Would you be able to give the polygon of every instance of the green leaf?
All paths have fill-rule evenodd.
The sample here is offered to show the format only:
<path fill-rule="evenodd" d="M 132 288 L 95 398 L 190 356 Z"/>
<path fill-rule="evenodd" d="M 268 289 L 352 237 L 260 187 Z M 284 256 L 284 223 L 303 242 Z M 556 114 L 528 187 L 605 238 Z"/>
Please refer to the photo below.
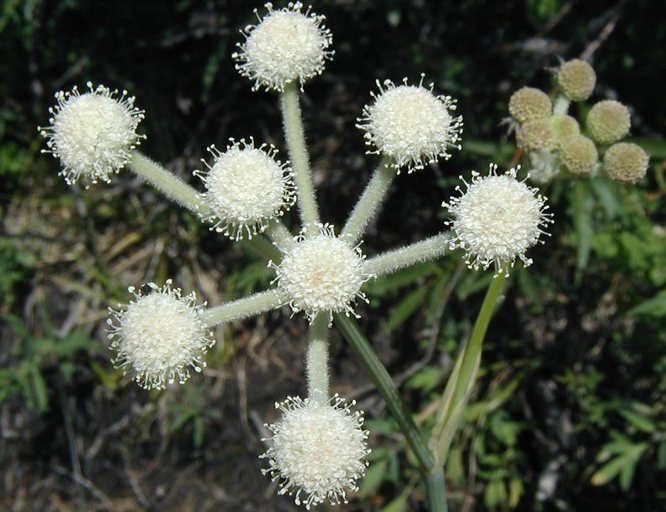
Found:
<path fill-rule="evenodd" d="M 387 506 L 383 508 L 383 512 L 407 512 L 407 507 L 408 495 L 402 495 L 397 498 L 391 501 Z"/>
<path fill-rule="evenodd" d="M 387 460 L 381 460 L 370 465 L 362 482 L 360 487 L 359 494 L 362 498 L 366 498 L 372 495 L 378 489 L 382 482 L 383 482 L 387 467 Z"/>
<path fill-rule="evenodd" d="M 658 317 L 666 316 L 666 290 L 662 290 L 653 297 L 639 304 L 627 312 L 630 315 L 644 315 Z"/>
<path fill-rule="evenodd" d="M 425 366 L 425 367 L 408 379 L 406 383 L 406 386 L 411 389 L 421 389 L 427 391 L 434 389 L 440 382 L 443 376 L 443 373 L 441 368 L 430 366 Z"/>
<path fill-rule="evenodd" d="M 490 508 L 493 508 L 506 502 L 508 496 L 504 481 L 500 480 L 494 480 L 487 483 L 484 495 L 484 504 Z"/>
<path fill-rule="evenodd" d="M 420 286 L 409 294 L 396 306 L 388 320 L 387 325 L 388 331 L 392 331 L 401 325 L 421 307 L 425 300 L 430 288 L 427 286 Z"/>
<path fill-rule="evenodd" d="M 604 465 L 592 475 L 591 483 L 596 486 L 604 485 L 619 475 L 623 470 L 627 472 L 624 477 L 624 483 L 629 479 L 630 484 L 633 477 L 633 472 L 638 461 L 647 448 L 648 444 L 642 443 L 636 445 L 632 445 L 622 454 L 612 459 Z M 630 465 L 635 467 L 626 471 L 625 468 Z M 622 479 L 620 484 L 623 485 Z"/>
<path fill-rule="evenodd" d="M 656 429 L 656 425 L 651 421 L 647 418 L 631 411 L 626 409 L 621 409 L 619 412 L 622 416 L 634 426 L 638 429 L 644 432 L 652 434 Z"/>

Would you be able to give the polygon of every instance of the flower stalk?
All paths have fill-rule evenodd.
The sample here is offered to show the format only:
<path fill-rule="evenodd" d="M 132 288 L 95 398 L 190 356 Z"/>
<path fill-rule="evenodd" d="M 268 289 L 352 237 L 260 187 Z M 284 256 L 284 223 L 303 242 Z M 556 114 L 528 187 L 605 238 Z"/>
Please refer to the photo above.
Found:
<path fill-rule="evenodd" d="M 267 291 L 259 293 L 208 309 L 201 314 L 202 319 L 206 326 L 211 327 L 223 323 L 250 317 L 279 307 L 287 301 L 286 295 L 280 290 L 272 289 Z"/>
<path fill-rule="evenodd" d="M 449 242 L 451 238 L 451 234 L 447 233 L 442 233 L 419 242 L 378 255 L 365 261 L 364 266 L 366 272 L 376 277 L 392 273 L 415 264 L 425 262 L 440 257 L 449 252 Z"/>
<path fill-rule="evenodd" d="M 283 119 L 283 126 L 290 159 L 294 171 L 301 219 L 303 226 L 307 226 L 313 236 L 318 232 L 316 225 L 319 221 L 319 216 L 306 144 L 299 99 L 298 84 L 294 81 L 285 85 L 280 101 Z"/>
<path fill-rule="evenodd" d="M 329 332 L 328 323 L 328 315 L 325 313 L 318 313 L 309 329 L 308 338 L 308 344 L 306 358 L 306 369 L 308 389 L 308 397 L 317 404 L 324 405 L 329 401 L 329 371 L 328 367 L 329 351 L 329 345 L 328 336 Z"/>

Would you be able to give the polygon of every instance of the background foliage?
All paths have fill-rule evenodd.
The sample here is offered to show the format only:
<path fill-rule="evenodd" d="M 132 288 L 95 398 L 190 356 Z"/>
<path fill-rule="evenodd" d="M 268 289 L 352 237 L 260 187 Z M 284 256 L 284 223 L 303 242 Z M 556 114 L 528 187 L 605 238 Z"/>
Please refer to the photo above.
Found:
<path fill-rule="evenodd" d="M 6 0 L 1 4 L 0 207 L 0 462 L 3 490 L 0 508 L 11 510 L 294 510 L 291 500 L 277 498 L 259 470 L 263 422 L 274 420 L 273 402 L 302 391 L 303 320 L 278 312 L 219 329 L 206 374 L 163 394 L 143 392 L 111 367 L 104 330 L 107 305 L 127 300 L 126 286 L 169 277 L 214 305 L 266 286 L 271 277 L 256 243 L 239 247 L 215 235 L 125 172 L 109 186 L 69 189 L 57 175 L 57 162 L 39 152 L 43 146 L 35 127 L 46 123 L 53 92 L 90 81 L 131 91 L 146 113 L 144 151 L 189 180 L 207 145 L 246 136 L 283 146 L 274 95 L 252 92 L 229 60 L 241 27 L 253 20 L 249 2 L 196 0 L 129 2 Z M 457 97 L 465 122 L 463 152 L 448 162 L 414 176 L 400 176 L 382 215 L 365 240 L 367 253 L 420 239 L 442 230 L 441 200 L 449 197 L 460 173 L 511 162 L 515 149 L 500 125 L 510 93 L 524 84 L 547 86 L 558 59 L 590 54 L 599 78 L 597 97 L 619 98 L 633 109 L 633 136 L 653 155 L 650 176 L 636 187 L 621 187 L 601 179 L 555 183 L 546 189 L 556 221 L 551 240 L 533 252 L 534 267 L 513 272 L 511 288 L 491 325 L 479 385 L 447 465 L 452 510 L 656 510 L 665 506 L 666 470 L 666 202 L 663 81 L 666 71 L 666 25 L 658 24 L 660 1 L 471 0 L 466 2 L 329 0 L 315 3 L 333 32 L 336 54 L 325 74 L 307 87 L 304 108 L 323 218 L 339 225 L 355 201 L 373 168 L 354 123 L 376 79 L 417 79 L 422 71 L 440 90 Z M 363 326 L 422 423 L 432 420 L 432 404 L 475 317 L 489 274 L 464 271 L 458 254 L 369 284 L 370 305 L 361 309 Z M 334 336 L 334 390 L 360 401 L 373 433 L 372 465 L 360 493 L 347 510 L 418 510 L 422 496 L 397 429 L 347 347 Z"/>

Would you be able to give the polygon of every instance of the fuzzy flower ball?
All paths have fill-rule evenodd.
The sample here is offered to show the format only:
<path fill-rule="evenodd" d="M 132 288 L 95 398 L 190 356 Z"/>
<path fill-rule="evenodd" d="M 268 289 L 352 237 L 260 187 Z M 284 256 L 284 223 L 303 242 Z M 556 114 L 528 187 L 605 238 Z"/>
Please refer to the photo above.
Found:
<path fill-rule="evenodd" d="M 580 127 L 576 119 L 571 116 L 564 114 L 558 114 L 551 117 L 550 122 L 558 142 L 559 143 L 571 136 L 580 135 Z"/>
<path fill-rule="evenodd" d="M 298 80 L 302 86 L 305 81 L 319 74 L 323 71 L 326 60 L 331 58 L 333 51 L 328 49 L 332 42 L 331 32 L 323 25 L 325 17 L 311 13 L 309 8 L 302 13 L 303 6 L 302 2 L 295 2 L 282 9 L 274 10 L 271 2 L 264 5 L 269 13 L 262 18 L 255 9 L 258 23 L 246 27 L 242 32 L 246 40 L 238 45 L 239 51 L 234 53 L 233 57 L 238 63 L 236 67 L 240 74 L 254 81 L 253 91 L 263 87 L 267 90 L 283 91 L 286 84 Z"/>
<path fill-rule="evenodd" d="M 394 168 L 407 167 L 407 173 L 412 172 L 434 162 L 440 158 L 447 159 L 451 156 L 450 149 L 460 149 L 459 141 L 462 128 L 462 117 L 453 117 L 452 112 L 456 110 L 456 102 L 449 96 L 435 95 L 432 91 L 433 85 L 423 88 L 423 75 L 418 86 L 407 85 L 407 79 L 403 79 L 403 85 L 397 86 L 388 79 L 382 84 L 377 80 L 380 94 L 371 93 L 375 103 L 364 107 L 363 116 L 358 119 L 357 127 L 365 131 L 366 144 L 375 148 L 369 154 L 381 154 L 391 158 Z"/>
<path fill-rule="evenodd" d="M 144 117 L 144 111 L 134 107 L 135 98 L 127 95 L 125 90 L 121 94 L 101 85 L 94 88 L 91 82 L 87 82 L 88 92 L 81 94 L 76 86 L 69 92 L 58 91 L 55 95 L 57 105 L 49 109 L 50 115 L 49 126 L 38 128 L 42 136 L 47 138 L 47 149 L 42 152 L 51 153 L 60 160 L 62 168 L 60 173 L 68 184 L 73 184 L 83 177 L 85 183 L 95 183 L 99 180 L 109 183 L 111 174 L 118 172 L 131 159 L 131 152 L 140 142 L 143 137 L 136 133 L 138 125 Z"/>
<path fill-rule="evenodd" d="M 551 101 L 547 94 L 537 88 L 529 87 L 523 87 L 512 94 L 509 103 L 509 113 L 520 123 L 524 123 L 528 121 L 547 118 L 551 115 L 552 107 Z"/>
<path fill-rule="evenodd" d="M 595 145 L 593 141 L 584 135 L 574 135 L 562 141 L 560 148 L 560 158 L 562 163 L 571 173 L 579 175 L 590 174 L 594 171 L 598 160 L 598 153 Z"/>
<path fill-rule="evenodd" d="M 639 146 L 633 143 L 617 143 L 608 148 L 603 158 L 603 163 L 604 169 L 608 176 L 617 181 L 624 183 L 636 183 L 642 179 L 646 175 L 649 163 L 649 157 L 645 151 Z"/>
<path fill-rule="evenodd" d="M 572 101 L 584 101 L 590 97 L 594 89 L 596 82 L 596 73 L 590 64 L 580 59 L 575 59 L 570 61 L 563 63 L 556 73 L 557 80 L 565 96 Z"/>
<path fill-rule="evenodd" d="M 522 149 L 527 151 L 544 150 L 550 150 L 554 148 L 556 144 L 556 133 L 549 119 L 536 119 L 525 122 L 517 131 L 516 136 L 518 146 Z"/>
<path fill-rule="evenodd" d="M 201 217 L 212 224 L 212 228 L 238 241 L 245 237 L 249 238 L 265 230 L 271 220 L 281 216 L 294 204 L 296 197 L 291 168 L 275 159 L 277 152 L 275 147 L 266 145 L 256 148 L 253 140 L 236 142 L 232 139 L 225 152 L 220 152 L 214 145 L 207 148 L 214 158 L 212 165 L 203 161 L 208 168 L 207 172 L 195 171 L 203 182 L 206 189 L 204 197 L 211 209 Z"/>
<path fill-rule="evenodd" d="M 467 183 L 462 177 L 466 190 L 462 191 L 460 186 L 455 189 L 462 194 L 442 204 L 453 215 L 453 219 L 447 223 L 452 229 L 454 236 L 450 243 L 451 249 L 460 248 L 467 252 L 465 261 L 470 268 L 477 269 L 481 267 L 486 270 L 493 262 L 497 273 L 508 270 L 508 264 L 513 265 L 517 257 L 527 266 L 533 262 L 525 256 L 526 250 L 538 242 L 541 235 L 548 235 L 543 229 L 552 222 L 551 215 L 545 212 L 548 208 L 545 198 L 538 194 L 536 189 L 530 187 L 516 178 L 517 169 L 512 169 L 502 175 L 496 175 L 496 166 L 491 164 L 489 176 L 482 176 L 474 171 L 471 183 Z"/>
<path fill-rule="evenodd" d="M 120 368 L 132 370 L 136 381 L 145 389 L 162 389 L 176 381 L 183 384 L 190 376 L 190 366 L 198 373 L 206 365 L 202 357 L 214 343 L 212 333 L 208 331 L 200 315 L 203 305 L 196 306 L 196 297 L 194 293 L 184 296 L 179 288 L 171 288 L 172 281 L 168 279 L 163 287 L 159 287 L 153 283 L 148 283 L 150 293 L 143 295 L 130 286 L 129 290 L 134 296 L 134 300 L 122 310 L 116 311 L 109 309 L 110 317 L 107 321 L 111 343 L 111 348 L 117 352 L 114 362 Z"/>
<path fill-rule="evenodd" d="M 618 141 L 629 133 L 631 124 L 630 115 L 628 108 L 620 102 L 613 100 L 604 100 L 595 104 L 590 110 L 586 119 L 586 124 L 592 138 L 597 142 L 601 144 L 611 144 Z"/>
<path fill-rule="evenodd" d="M 324 224 L 319 226 L 320 232 L 317 236 L 306 237 L 304 232 L 296 238 L 297 243 L 294 248 L 287 252 L 279 265 L 269 264 L 276 270 L 278 286 L 289 295 L 289 304 L 294 312 L 303 311 L 311 322 L 319 312 L 328 312 L 330 316 L 335 312 L 343 312 L 347 314 L 354 314 L 353 306 L 357 298 L 367 301 L 365 295 L 360 291 L 361 287 L 371 276 L 364 269 L 364 256 L 358 246 L 354 247 L 342 239 L 336 237 L 332 226 Z"/>
<path fill-rule="evenodd" d="M 262 473 L 270 474 L 273 480 L 281 479 L 279 494 L 295 495 L 295 504 L 305 504 L 306 510 L 327 500 L 334 504 L 347 503 L 346 492 L 359 490 L 355 482 L 364 475 L 367 467 L 366 456 L 371 452 L 367 447 L 368 432 L 362 429 L 363 415 L 361 411 L 352 412 L 351 408 L 355 403 L 348 404 L 336 394 L 328 404 L 321 404 L 291 396 L 275 406 L 282 412 L 282 420 L 266 427 L 273 433 L 271 446 L 260 458 L 268 458 L 269 468 Z"/>

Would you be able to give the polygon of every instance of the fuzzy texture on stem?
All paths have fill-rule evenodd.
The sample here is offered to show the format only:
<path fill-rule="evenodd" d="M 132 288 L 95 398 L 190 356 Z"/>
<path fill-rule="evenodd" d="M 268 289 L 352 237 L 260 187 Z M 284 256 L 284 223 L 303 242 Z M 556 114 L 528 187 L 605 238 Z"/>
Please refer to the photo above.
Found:
<path fill-rule="evenodd" d="M 298 201 L 302 224 L 309 229 L 311 234 L 315 234 L 319 231 L 315 225 L 319 222 L 319 214 L 317 205 L 302 121 L 302 116 L 299 101 L 298 90 L 294 82 L 285 86 L 284 91 L 281 95 L 281 106 L 284 132 L 290 158 L 295 175 L 294 177 L 297 189 Z"/>
<path fill-rule="evenodd" d="M 86 188 L 100 180 L 109 183 L 111 174 L 116 173 L 130 161 L 132 151 L 144 137 L 136 133 L 138 125 L 144 117 L 144 111 L 134 107 L 135 98 L 127 95 L 127 91 L 123 91 L 118 98 L 118 91 L 113 91 L 101 85 L 93 87 L 92 82 L 87 82 L 88 92 L 81 94 L 75 86 L 71 92 L 58 91 L 55 95 L 57 105 L 49 109 L 51 116 L 49 120 L 50 126 L 37 128 L 46 139 L 48 149 L 42 151 L 51 154 L 60 159 L 63 168 L 60 173 L 68 184 L 72 184 L 83 178 Z"/>
<path fill-rule="evenodd" d="M 397 172 L 387 158 L 383 158 L 381 162 L 374 172 L 368 184 L 349 217 L 341 233 L 341 238 L 345 238 L 348 242 L 354 244 L 362 237 L 368 225 L 377 214 L 387 194 L 391 184 Z"/>
<path fill-rule="evenodd" d="M 462 116 L 453 117 L 452 113 L 457 109 L 456 101 L 448 96 L 434 95 L 432 83 L 429 87 L 423 87 L 423 74 L 418 86 L 409 86 L 405 77 L 403 85 L 397 86 L 391 81 L 377 82 L 380 94 L 371 93 L 374 103 L 363 108 L 363 117 L 358 119 L 357 127 L 365 131 L 366 144 L 374 148 L 368 154 L 381 154 L 391 158 L 391 164 L 397 169 L 406 166 L 408 174 L 422 168 L 442 158 L 446 160 L 451 157 L 450 149 L 461 149 L 459 142 L 462 129 Z"/>
<path fill-rule="evenodd" d="M 368 432 L 362 429 L 363 421 L 363 411 L 351 411 L 356 402 L 348 403 L 336 394 L 329 402 L 319 403 L 309 399 L 303 400 L 297 397 L 288 397 L 284 402 L 275 404 L 282 414 L 282 418 L 277 423 L 265 426 L 273 433 L 272 438 L 263 441 L 271 441 L 272 445 L 260 458 L 268 459 L 269 467 L 261 472 L 271 475 L 272 480 L 281 480 L 279 494 L 294 495 L 296 505 L 303 504 L 308 509 L 326 501 L 336 504 L 347 503 L 346 492 L 359 490 L 355 482 L 364 475 L 367 467 L 366 457 L 371 452 L 367 447 Z"/>
<path fill-rule="evenodd" d="M 289 167 L 276 159 L 277 150 L 274 146 L 265 144 L 256 148 L 252 138 L 248 143 L 243 139 L 237 142 L 232 138 L 226 150 L 221 153 L 214 145 L 207 148 L 214 158 L 212 166 L 202 159 L 208 170 L 204 172 L 198 170 L 193 173 L 200 177 L 206 188 L 205 198 L 211 210 L 201 218 L 213 224 L 211 228 L 237 241 L 245 237 L 249 238 L 264 231 L 272 220 L 279 218 L 292 206 L 296 199 L 293 173 Z"/>
<path fill-rule="evenodd" d="M 203 195 L 198 192 L 175 175 L 144 155 L 137 151 L 134 151 L 128 164 L 129 169 L 142 178 L 161 192 L 166 196 L 182 206 L 200 215 L 209 210 Z"/>
<path fill-rule="evenodd" d="M 197 306 L 195 293 L 184 296 L 179 288 L 171 288 L 171 280 L 167 280 L 163 287 L 159 287 L 153 283 L 146 284 L 150 291 L 147 295 L 143 295 L 132 287 L 128 289 L 135 297 L 124 309 L 120 304 L 117 312 L 109 308 L 110 317 L 108 321 L 111 348 L 117 352 L 114 362 L 120 368 L 133 370 L 135 380 L 146 389 L 162 389 L 176 380 L 182 384 L 190 377 L 189 367 L 199 373 L 204 366 L 203 355 L 215 343 L 202 317 L 202 308 L 205 304 Z"/>
<path fill-rule="evenodd" d="M 368 259 L 364 263 L 365 272 L 377 277 L 395 272 L 403 268 L 434 259 L 442 256 L 449 251 L 449 244 L 452 235 L 449 233 L 443 233 L 410 245 L 390 251 Z"/>
<path fill-rule="evenodd" d="M 201 312 L 201 318 L 205 325 L 210 327 L 222 323 L 250 317 L 279 307 L 284 304 L 286 297 L 280 290 L 271 289 L 267 291 L 262 292 L 211 308 Z"/>
<path fill-rule="evenodd" d="M 269 13 L 262 18 L 255 9 L 255 14 L 258 19 L 258 25 L 249 25 L 242 31 L 246 41 L 237 45 L 240 50 L 231 56 L 239 63 L 235 66 L 240 74 L 254 81 L 253 90 L 257 90 L 263 86 L 267 90 L 283 91 L 288 83 L 304 82 L 322 72 L 326 61 L 331 58 L 334 52 L 328 49 L 332 42 L 331 32 L 323 25 L 325 17 L 311 13 L 309 7 L 303 14 L 301 2 L 295 2 L 282 9 L 274 10 L 271 3 L 264 4 Z"/>
<path fill-rule="evenodd" d="M 546 199 L 537 191 L 516 178 L 518 168 L 511 169 L 502 175 L 496 175 L 497 165 L 491 165 L 489 174 L 483 177 L 477 172 L 472 172 L 472 179 L 470 184 L 461 177 L 466 189 L 464 193 L 459 185 L 456 189 L 461 195 L 441 204 L 447 208 L 454 218 L 448 222 L 455 234 L 449 244 L 451 249 L 460 248 L 466 252 L 465 262 L 473 269 L 487 269 L 491 264 L 495 265 L 497 275 L 503 267 L 505 272 L 514 265 L 517 257 L 528 267 L 533 261 L 525 256 L 526 250 L 537 243 L 543 243 L 539 239 L 541 235 L 547 235 L 543 228 L 552 222 L 552 215 L 547 213 Z"/>
<path fill-rule="evenodd" d="M 308 398 L 314 402 L 323 405 L 327 403 L 329 399 L 329 375 L 328 362 L 329 358 L 328 337 L 329 332 L 328 323 L 328 316 L 324 313 L 318 313 L 309 329 L 307 354 L 306 355 L 306 370 L 308 386 Z"/>

